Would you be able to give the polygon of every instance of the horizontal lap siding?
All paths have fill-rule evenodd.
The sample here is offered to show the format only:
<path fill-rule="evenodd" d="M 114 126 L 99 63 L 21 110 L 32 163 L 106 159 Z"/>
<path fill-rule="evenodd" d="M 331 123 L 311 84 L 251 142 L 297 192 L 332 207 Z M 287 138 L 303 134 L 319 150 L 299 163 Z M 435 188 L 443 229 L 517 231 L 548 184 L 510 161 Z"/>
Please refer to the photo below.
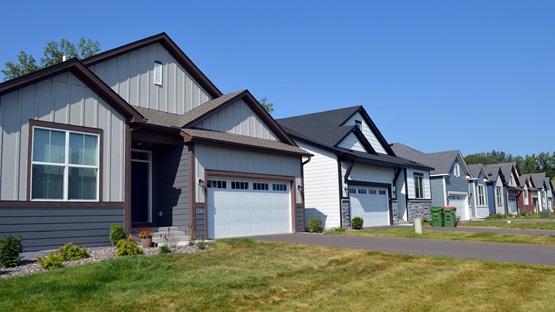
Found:
<path fill-rule="evenodd" d="M 120 208 L 0 208 L 0 239 L 7 235 L 22 235 L 24 252 L 55 249 L 69 242 L 82 246 L 105 246 L 111 244 L 109 238 L 111 224 L 124 224 L 123 203 Z"/>

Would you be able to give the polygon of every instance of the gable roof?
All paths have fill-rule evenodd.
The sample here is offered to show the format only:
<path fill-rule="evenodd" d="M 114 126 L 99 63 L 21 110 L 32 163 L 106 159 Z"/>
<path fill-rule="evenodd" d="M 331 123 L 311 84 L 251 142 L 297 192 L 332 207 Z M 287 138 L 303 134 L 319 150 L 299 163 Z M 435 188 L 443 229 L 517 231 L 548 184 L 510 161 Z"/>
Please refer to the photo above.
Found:
<path fill-rule="evenodd" d="M 472 165 L 468 165 L 468 167 L 470 171 L 473 178 L 476 179 L 479 177 L 480 172 L 482 172 L 484 179 L 488 179 L 487 173 L 485 170 L 484 166 L 481 164 L 470 164 Z"/>
<path fill-rule="evenodd" d="M 470 175 L 472 178 L 472 175 L 461 154 L 460 151 L 456 150 L 432 153 L 423 153 L 417 150 L 404 145 L 397 145 L 401 143 L 396 143 L 391 145 L 397 155 L 426 165 L 434 168 L 436 168 L 429 173 L 432 175 L 442 175 L 449 174 L 451 168 L 457 158 L 466 174 Z"/>
<path fill-rule="evenodd" d="M 429 170 L 433 168 L 411 160 L 396 156 L 395 154 L 364 110 L 362 106 L 351 107 L 292 117 L 280 119 L 276 120 L 286 132 L 291 136 L 305 142 L 333 152 L 337 155 L 346 159 L 366 164 L 388 167 L 408 167 Z M 356 113 L 360 113 L 388 153 L 388 154 L 376 153 L 357 126 L 344 126 L 344 123 Z M 355 134 L 359 140 L 367 150 L 368 153 L 339 148 L 338 145 L 351 133 Z"/>
<path fill-rule="evenodd" d="M 344 123 L 357 113 L 361 115 L 389 156 L 390 155 L 395 156 L 395 154 L 383 136 L 362 106 L 355 106 L 338 109 L 279 119 L 277 121 L 290 135 L 320 144 L 324 146 L 335 147 L 352 131 L 354 126 L 344 126 Z"/>
<path fill-rule="evenodd" d="M 156 43 L 160 43 L 194 79 L 196 81 L 214 98 L 222 96 L 222 93 L 200 70 L 165 32 L 155 35 L 103 52 L 82 60 L 83 64 L 86 66 L 90 66 L 107 60 L 140 48 Z"/>
<path fill-rule="evenodd" d="M 9 80 L 0 84 L 0 96 L 53 77 L 67 72 L 71 73 L 84 83 L 88 87 L 131 122 L 143 122 L 144 118 L 136 109 L 129 104 L 77 59 L 72 59 L 65 62 L 59 63 L 37 71 Z"/>

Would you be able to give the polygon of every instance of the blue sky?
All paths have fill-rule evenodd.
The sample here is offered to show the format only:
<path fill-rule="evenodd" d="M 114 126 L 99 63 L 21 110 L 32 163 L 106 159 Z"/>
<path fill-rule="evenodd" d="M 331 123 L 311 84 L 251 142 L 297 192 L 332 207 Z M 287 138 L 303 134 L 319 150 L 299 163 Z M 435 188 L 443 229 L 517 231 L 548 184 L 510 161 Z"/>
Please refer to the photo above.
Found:
<path fill-rule="evenodd" d="M 0 63 L 15 61 L 20 49 L 32 54 L 39 60 L 46 42 L 66 38 L 75 43 L 81 36 L 98 41 L 103 51 L 165 31 L 224 94 L 247 88 L 258 98 L 266 97 L 275 104 L 274 118 L 280 118 L 357 105 L 363 105 L 389 143 L 401 142 L 426 152 L 460 149 L 465 154 L 496 150 L 518 155 L 553 151 L 555 98 L 555 1 L 253 1 L 164 1 L 150 2 L 136 1 L 58 1 L 47 5 L 42 1 L 11 1 L 3 6 L 4 15 L 0 21 Z"/>

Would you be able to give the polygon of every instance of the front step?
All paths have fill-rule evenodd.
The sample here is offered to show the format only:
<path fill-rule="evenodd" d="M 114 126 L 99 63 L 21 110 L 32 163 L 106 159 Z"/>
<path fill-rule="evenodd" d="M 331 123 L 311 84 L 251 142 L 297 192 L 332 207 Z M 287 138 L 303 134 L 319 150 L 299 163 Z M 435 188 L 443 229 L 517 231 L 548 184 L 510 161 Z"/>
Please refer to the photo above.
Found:
<path fill-rule="evenodd" d="M 160 245 L 168 244 L 171 246 L 175 245 L 179 246 L 188 245 L 191 238 L 190 236 L 186 235 L 185 231 L 180 231 L 178 226 L 174 226 L 170 227 L 151 227 L 154 234 L 152 239 L 153 243 Z M 132 236 L 138 236 L 138 228 L 132 228 Z"/>

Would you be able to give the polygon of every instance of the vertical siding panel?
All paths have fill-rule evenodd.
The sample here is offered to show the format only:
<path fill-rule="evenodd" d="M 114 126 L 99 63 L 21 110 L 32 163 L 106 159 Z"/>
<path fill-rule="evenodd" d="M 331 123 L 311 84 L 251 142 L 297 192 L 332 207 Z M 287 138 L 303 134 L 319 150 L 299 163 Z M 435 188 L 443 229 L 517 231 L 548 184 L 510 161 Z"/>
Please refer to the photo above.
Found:
<path fill-rule="evenodd" d="M 52 79 L 48 79 L 37 84 L 37 111 L 39 120 L 48 121 L 52 121 L 52 117 L 53 111 L 52 107 L 53 103 L 53 84 Z"/>
<path fill-rule="evenodd" d="M 124 99 L 128 102 L 130 102 L 129 91 L 129 86 L 131 74 L 129 71 L 129 54 L 125 54 L 117 57 L 117 79 L 119 87 L 118 94 Z"/>
<path fill-rule="evenodd" d="M 69 113 L 69 123 L 75 125 L 84 126 L 83 114 L 83 110 L 84 110 L 82 102 L 84 98 L 83 85 L 78 85 L 71 83 L 69 88 L 70 92 L 69 97 L 69 103 L 68 107 Z"/>
<path fill-rule="evenodd" d="M 18 151 L 17 149 L 18 145 L 18 133 L 20 129 L 19 120 L 13 117 L 18 115 L 19 92 L 17 91 L 3 96 L 2 103 L 4 107 L 3 113 L 4 137 L 3 139 L 2 164 L 3 171 L 1 176 L 2 180 L 1 187 L 2 200 L 17 200 L 17 196 L 15 188 L 14 177 L 17 177 L 17 163 L 16 163 Z"/>
<path fill-rule="evenodd" d="M 138 50 L 134 50 L 136 51 L 131 51 L 128 55 L 128 66 L 129 71 L 128 94 L 128 103 L 135 105 L 139 105 L 138 101 L 140 89 L 139 84 L 140 78 L 139 65 Z"/>
<path fill-rule="evenodd" d="M 98 104 L 95 98 L 95 94 L 90 89 L 85 87 L 84 90 L 84 110 L 83 108 L 85 118 L 84 119 L 84 126 L 89 127 L 98 128 Z"/>
<path fill-rule="evenodd" d="M 68 121 L 66 117 L 67 116 L 69 95 L 67 78 L 67 74 L 62 75 L 64 76 L 59 76 L 54 79 L 54 122 L 63 123 L 67 123 Z M 63 80 L 57 80 L 62 78 L 66 78 Z"/>
<path fill-rule="evenodd" d="M 138 50 L 138 61 L 140 69 L 139 74 L 138 88 L 139 90 L 139 97 L 138 101 L 134 103 L 129 104 L 136 105 L 146 108 L 149 107 L 149 101 L 150 97 L 149 86 L 148 82 L 150 82 L 150 77 L 149 75 L 150 71 L 149 66 L 151 65 L 148 56 L 148 47 L 145 47 Z"/>
<path fill-rule="evenodd" d="M 36 90 L 36 84 L 20 90 L 20 110 L 19 115 L 20 135 L 18 141 L 20 148 L 20 157 L 18 161 L 19 170 L 17 178 L 13 180 L 20 182 L 19 183 L 17 200 L 26 200 L 27 182 L 27 174 L 28 168 L 27 163 L 29 150 L 28 149 L 28 137 L 29 133 L 28 120 L 35 118 Z"/>

